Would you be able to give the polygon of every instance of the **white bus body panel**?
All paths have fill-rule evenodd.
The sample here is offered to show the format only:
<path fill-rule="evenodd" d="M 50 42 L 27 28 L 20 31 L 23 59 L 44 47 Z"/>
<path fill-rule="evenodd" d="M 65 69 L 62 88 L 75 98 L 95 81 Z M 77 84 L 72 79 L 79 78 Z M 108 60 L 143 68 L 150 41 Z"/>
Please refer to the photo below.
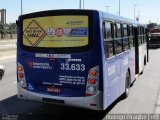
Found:
<path fill-rule="evenodd" d="M 144 60 L 147 55 L 147 54 L 146 50 L 147 52 L 146 43 L 143 43 L 143 44 L 139 46 L 139 73 L 141 73 L 143 71 L 144 67 Z"/>

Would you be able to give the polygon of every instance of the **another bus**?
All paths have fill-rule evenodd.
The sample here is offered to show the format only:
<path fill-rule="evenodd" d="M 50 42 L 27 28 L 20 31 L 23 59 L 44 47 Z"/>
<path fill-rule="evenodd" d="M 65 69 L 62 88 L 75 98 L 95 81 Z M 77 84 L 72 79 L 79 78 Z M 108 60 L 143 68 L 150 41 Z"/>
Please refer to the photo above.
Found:
<path fill-rule="evenodd" d="M 143 72 L 144 67 L 146 64 L 147 51 L 146 46 L 146 36 L 145 27 L 140 24 L 136 21 L 106 13 L 94 10 L 53 10 L 49 11 L 45 11 L 21 15 L 17 22 L 18 29 L 17 52 L 17 75 L 18 97 L 19 98 L 27 100 L 32 100 L 63 105 L 81 107 L 96 110 L 104 110 L 116 100 L 120 96 L 128 97 L 131 85 L 135 79 L 135 76 Z"/>

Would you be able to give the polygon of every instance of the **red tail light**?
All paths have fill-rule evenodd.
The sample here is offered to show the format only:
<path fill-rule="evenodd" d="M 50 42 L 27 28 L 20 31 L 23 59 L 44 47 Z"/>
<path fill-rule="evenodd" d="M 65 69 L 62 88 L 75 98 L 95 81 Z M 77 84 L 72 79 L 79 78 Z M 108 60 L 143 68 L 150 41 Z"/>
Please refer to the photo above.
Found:
<path fill-rule="evenodd" d="M 94 66 L 96 67 L 91 68 L 88 73 L 87 83 L 86 87 L 86 91 L 85 96 L 91 96 L 95 94 L 96 94 L 97 90 L 98 92 L 99 82 L 99 66 Z"/>
<path fill-rule="evenodd" d="M 91 84 L 95 84 L 96 82 L 96 80 L 94 79 L 90 79 L 89 82 Z"/>
<path fill-rule="evenodd" d="M 24 77 L 23 73 L 19 73 L 19 78 L 23 78 Z"/>
<path fill-rule="evenodd" d="M 27 89 L 26 79 L 25 78 L 25 74 L 23 66 L 19 63 L 17 63 L 17 74 L 18 80 L 17 81 L 20 86 L 25 89 Z"/>

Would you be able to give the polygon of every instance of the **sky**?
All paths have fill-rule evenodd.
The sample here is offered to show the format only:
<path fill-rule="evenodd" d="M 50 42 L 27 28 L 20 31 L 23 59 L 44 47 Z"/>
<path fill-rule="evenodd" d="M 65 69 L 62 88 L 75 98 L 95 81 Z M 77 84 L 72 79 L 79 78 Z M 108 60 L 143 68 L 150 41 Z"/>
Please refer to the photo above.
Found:
<path fill-rule="evenodd" d="M 120 0 L 120 15 L 127 18 L 134 19 L 134 7 L 135 9 L 135 14 L 137 18 L 138 14 L 139 12 L 139 21 L 142 23 L 146 24 L 150 22 L 155 22 L 159 24 L 160 24 L 160 0 Z M 23 10 L 23 14 L 31 13 L 34 12 L 47 10 L 62 9 L 79 9 L 79 0 L 22 0 Z M 107 12 L 107 7 L 105 6 L 109 6 L 108 8 L 108 12 L 112 14 L 118 15 L 119 9 L 119 0 L 84 0 L 84 9 L 91 9 L 100 10 L 106 12 Z M 6 9 L 7 13 L 7 23 L 14 22 L 18 19 L 18 17 L 21 13 L 21 0 L 0 0 L 0 9 Z"/>

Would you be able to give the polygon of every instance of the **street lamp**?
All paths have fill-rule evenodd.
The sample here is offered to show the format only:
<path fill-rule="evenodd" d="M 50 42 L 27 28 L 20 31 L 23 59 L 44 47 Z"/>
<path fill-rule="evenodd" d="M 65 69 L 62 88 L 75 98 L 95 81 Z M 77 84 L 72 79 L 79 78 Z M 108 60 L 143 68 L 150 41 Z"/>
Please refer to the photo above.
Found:
<path fill-rule="evenodd" d="M 81 9 L 81 0 L 79 0 L 79 9 Z"/>
<path fill-rule="evenodd" d="M 83 1 L 83 10 L 84 8 L 84 0 Z"/>
<path fill-rule="evenodd" d="M 120 15 L 120 0 L 119 1 L 119 17 Z"/>
<path fill-rule="evenodd" d="M 138 11 L 138 22 L 140 18 L 140 11 Z"/>
<path fill-rule="evenodd" d="M 23 13 L 23 9 L 22 8 L 23 8 L 22 4 L 22 0 L 21 0 L 21 16 Z"/>
<path fill-rule="evenodd" d="M 135 15 L 136 17 L 135 12 L 135 8 L 137 5 L 138 4 L 134 4 L 134 20 L 136 19 Z"/>
<path fill-rule="evenodd" d="M 108 8 L 111 6 L 104 6 L 107 8 L 107 12 L 108 12 Z"/>

